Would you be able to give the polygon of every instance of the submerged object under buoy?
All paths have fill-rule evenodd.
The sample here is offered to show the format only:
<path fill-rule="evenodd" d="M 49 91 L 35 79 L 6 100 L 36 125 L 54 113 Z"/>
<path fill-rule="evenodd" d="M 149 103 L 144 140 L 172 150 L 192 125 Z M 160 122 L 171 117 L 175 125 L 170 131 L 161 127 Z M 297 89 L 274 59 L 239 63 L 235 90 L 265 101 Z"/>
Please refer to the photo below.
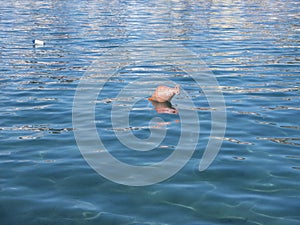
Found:
<path fill-rule="evenodd" d="M 174 95 L 177 94 L 177 95 L 180 94 L 180 86 L 178 85 L 176 85 L 175 88 L 171 88 L 166 86 L 158 86 L 155 91 L 153 95 L 149 98 L 148 99 L 152 101 L 161 102 L 159 103 L 166 102 L 170 102 Z"/>
<path fill-rule="evenodd" d="M 178 114 L 178 110 L 172 106 L 172 105 L 169 101 L 165 102 L 160 102 L 149 100 L 155 108 L 156 112 L 161 114 L 165 113 L 163 114 Z"/>
<path fill-rule="evenodd" d="M 45 42 L 44 41 L 35 39 L 35 40 L 32 41 L 35 46 L 41 46 L 45 45 Z"/>

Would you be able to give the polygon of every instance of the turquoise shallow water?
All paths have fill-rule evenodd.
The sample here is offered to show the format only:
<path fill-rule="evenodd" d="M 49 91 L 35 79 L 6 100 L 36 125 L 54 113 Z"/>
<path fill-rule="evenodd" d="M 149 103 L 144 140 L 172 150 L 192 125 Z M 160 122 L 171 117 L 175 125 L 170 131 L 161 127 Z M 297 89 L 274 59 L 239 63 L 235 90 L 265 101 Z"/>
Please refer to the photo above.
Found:
<path fill-rule="evenodd" d="M 300 177 L 299 132 L 299 1 L 292 0 L 244 1 L 77 1 L 25 1 L 2 1 L 0 15 L 0 137 L 0 211 L 1 225 L 26 224 L 203 224 L 279 224 L 295 225 L 300 223 L 299 184 Z M 124 186 L 107 180 L 94 171 L 83 158 L 75 141 L 72 119 L 73 100 L 79 80 L 91 70 L 93 63 L 103 56 L 125 45 L 129 51 L 145 40 L 162 45 L 169 43 L 182 46 L 199 56 L 217 79 L 225 99 L 227 116 L 227 129 L 220 152 L 207 170 L 199 173 L 198 166 L 208 140 L 211 127 L 211 110 L 203 93 L 187 74 L 172 66 L 144 61 L 128 66 L 118 68 L 114 77 L 104 88 L 96 103 L 95 124 L 104 144 L 114 156 L 125 162 L 137 165 L 159 162 L 171 154 L 178 143 L 181 127 L 178 114 L 158 114 L 146 97 L 135 104 L 130 114 L 130 128 L 137 137 L 144 138 L 149 135 L 148 122 L 158 115 L 166 121 L 167 135 L 160 146 L 150 152 L 139 152 L 133 151 L 119 143 L 115 136 L 115 132 L 122 134 L 122 129 L 112 127 L 109 117 L 112 105 L 116 101 L 119 90 L 126 85 L 142 77 L 153 80 L 163 77 L 181 85 L 194 102 L 195 108 L 186 108 L 178 103 L 185 97 L 181 95 L 175 97 L 174 102 L 179 111 L 196 111 L 200 119 L 199 139 L 195 153 L 185 166 L 174 176 L 158 184 L 142 187 Z M 41 39 L 47 43 L 43 46 L 32 46 L 32 39 Z M 121 60 L 115 57 L 116 64 L 122 64 Z M 109 62 L 104 56 L 103 65 Z M 156 84 L 149 82 L 149 86 Z"/>

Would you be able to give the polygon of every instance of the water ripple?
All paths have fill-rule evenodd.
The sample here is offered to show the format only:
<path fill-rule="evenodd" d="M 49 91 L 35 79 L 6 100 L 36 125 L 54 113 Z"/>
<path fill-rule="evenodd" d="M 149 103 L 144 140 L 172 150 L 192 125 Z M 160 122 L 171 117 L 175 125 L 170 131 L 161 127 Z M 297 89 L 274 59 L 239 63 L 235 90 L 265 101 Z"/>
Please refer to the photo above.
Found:
<path fill-rule="evenodd" d="M 280 225 L 285 224 L 298 225 L 300 220 L 299 213 L 299 181 L 300 177 L 299 138 L 299 63 L 299 0 L 237 1 L 161 1 L 125 1 L 23 0 L 23 1 L 1 1 L 0 38 L 0 136 L 1 140 L 0 157 L 0 212 L 1 224 L 9 225 L 14 224 L 64 224 L 68 225 L 95 224 L 204 224 L 241 224 L 252 225 L 265 224 Z M 181 84 L 196 105 L 192 108 L 181 106 L 176 110 L 193 110 L 199 114 L 201 128 L 197 148 L 192 158 L 179 173 L 162 183 L 143 188 L 127 187 L 116 185 L 99 176 L 88 166 L 80 154 L 74 138 L 71 118 L 74 93 L 79 81 L 94 60 L 120 46 L 142 40 L 177 43 L 198 54 L 217 78 L 226 101 L 227 119 L 227 130 L 220 153 L 207 171 L 199 173 L 197 166 L 209 139 L 211 112 L 217 110 L 209 105 L 203 91 L 198 88 L 188 74 L 174 67 L 145 61 L 119 69 L 109 83 L 106 94 L 97 100 L 95 123 L 104 142 L 111 147 L 112 154 L 119 154 L 122 160 L 138 164 L 146 162 L 157 162 L 166 157 L 175 149 L 180 128 L 180 118 L 175 114 L 160 114 L 166 122 L 155 125 L 157 129 L 165 126 L 170 134 L 151 154 L 143 155 L 128 151 L 113 138 L 114 132 L 124 133 L 132 132 L 139 137 L 149 136 L 149 119 L 158 115 L 153 106 L 146 100 L 150 93 L 145 93 L 145 101 L 138 102 L 131 111 L 132 123 L 129 127 L 111 127 L 108 118 L 111 105 L 121 100 L 116 93 L 125 85 L 142 77 L 157 79 L 167 77 Z M 45 45 L 40 47 L 31 45 L 33 39 L 45 40 Z M 152 82 L 141 83 L 140 88 L 152 86 Z M 177 96 L 182 102 L 188 96 Z M 135 94 L 141 90 L 131 90 Z"/>

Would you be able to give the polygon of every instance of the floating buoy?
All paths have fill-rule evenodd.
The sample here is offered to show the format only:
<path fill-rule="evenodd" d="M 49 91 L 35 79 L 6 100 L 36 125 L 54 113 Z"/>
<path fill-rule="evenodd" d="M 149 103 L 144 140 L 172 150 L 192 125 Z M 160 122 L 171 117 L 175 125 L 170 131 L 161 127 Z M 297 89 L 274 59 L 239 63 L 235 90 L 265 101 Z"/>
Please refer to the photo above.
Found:
<path fill-rule="evenodd" d="M 45 45 L 45 42 L 44 41 L 35 39 L 35 40 L 32 41 L 35 46 L 41 46 Z"/>
<path fill-rule="evenodd" d="M 180 86 L 178 85 L 176 85 L 175 88 L 171 88 L 166 86 L 158 86 L 155 91 L 153 95 L 149 98 L 149 100 L 158 102 L 162 103 L 163 102 L 170 102 L 174 95 L 176 94 L 180 94 Z"/>

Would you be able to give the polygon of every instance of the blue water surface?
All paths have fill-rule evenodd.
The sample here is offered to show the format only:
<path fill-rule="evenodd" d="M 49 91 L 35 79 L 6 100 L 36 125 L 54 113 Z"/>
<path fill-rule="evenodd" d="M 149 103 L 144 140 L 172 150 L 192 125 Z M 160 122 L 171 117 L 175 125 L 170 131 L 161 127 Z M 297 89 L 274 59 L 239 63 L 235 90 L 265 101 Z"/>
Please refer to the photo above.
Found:
<path fill-rule="evenodd" d="M 300 173 L 299 98 L 300 82 L 299 43 L 300 37 L 299 0 L 252 0 L 240 1 L 215 0 L 197 1 L 193 0 L 121 1 L 30 0 L 12 1 L 1 1 L 0 20 L 0 177 L 0 219 L 2 225 L 33 225 L 62 224 L 66 225 L 121 224 L 195 224 L 295 225 L 300 224 Z M 119 143 L 114 133 L 123 131 L 117 127 L 113 127 L 109 118 L 112 105 L 116 100 L 120 89 L 143 76 L 153 80 L 163 77 L 180 84 L 196 105 L 192 108 L 180 108 L 177 110 L 197 110 L 201 126 L 196 150 L 189 162 L 175 175 L 164 181 L 153 185 L 139 187 L 117 184 L 101 176 L 86 163 L 76 143 L 72 121 L 72 109 L 75 92 L 81 78 L 91 70 L 91 65 L 101 57 L 122 46 L 127 46 L 129 51 L 144 41 L 150 41 L 154 43 L 180 45 L 199 56 L 217 79 L 225 99 L 227 119 L 226 132 L 220 152 L 208 169 L 202 172 L 198 170 L 199 161 L 208 142 L 211 126 L 211 109 L 203 92 L 185 72 L 175 66 L 144 61 L 118 68 L 114 76 L 104 88 L 96 103 L 95 125 L 107 149 L 122 161 L 136 165 L 159 162 L 170 155 L 178 143 L 181 128 L 179 114 L 158 114 L 154 107 L 147 99 L 150 93 L 145 93 L 145 98 L 136 102 L 130 114 L 130 130 L 141 139 L 149 137 L 149 120 L 158 116 L 164 119 L 168 135 L 154 151 L 136 152 Z M 45 45 L 33 46 L 32 39 L 45 40 Z M 184 95 L 174 96 L 174 108 Z M 115 57 L 115 65 L 122 64 L 121 60 Z"/>

